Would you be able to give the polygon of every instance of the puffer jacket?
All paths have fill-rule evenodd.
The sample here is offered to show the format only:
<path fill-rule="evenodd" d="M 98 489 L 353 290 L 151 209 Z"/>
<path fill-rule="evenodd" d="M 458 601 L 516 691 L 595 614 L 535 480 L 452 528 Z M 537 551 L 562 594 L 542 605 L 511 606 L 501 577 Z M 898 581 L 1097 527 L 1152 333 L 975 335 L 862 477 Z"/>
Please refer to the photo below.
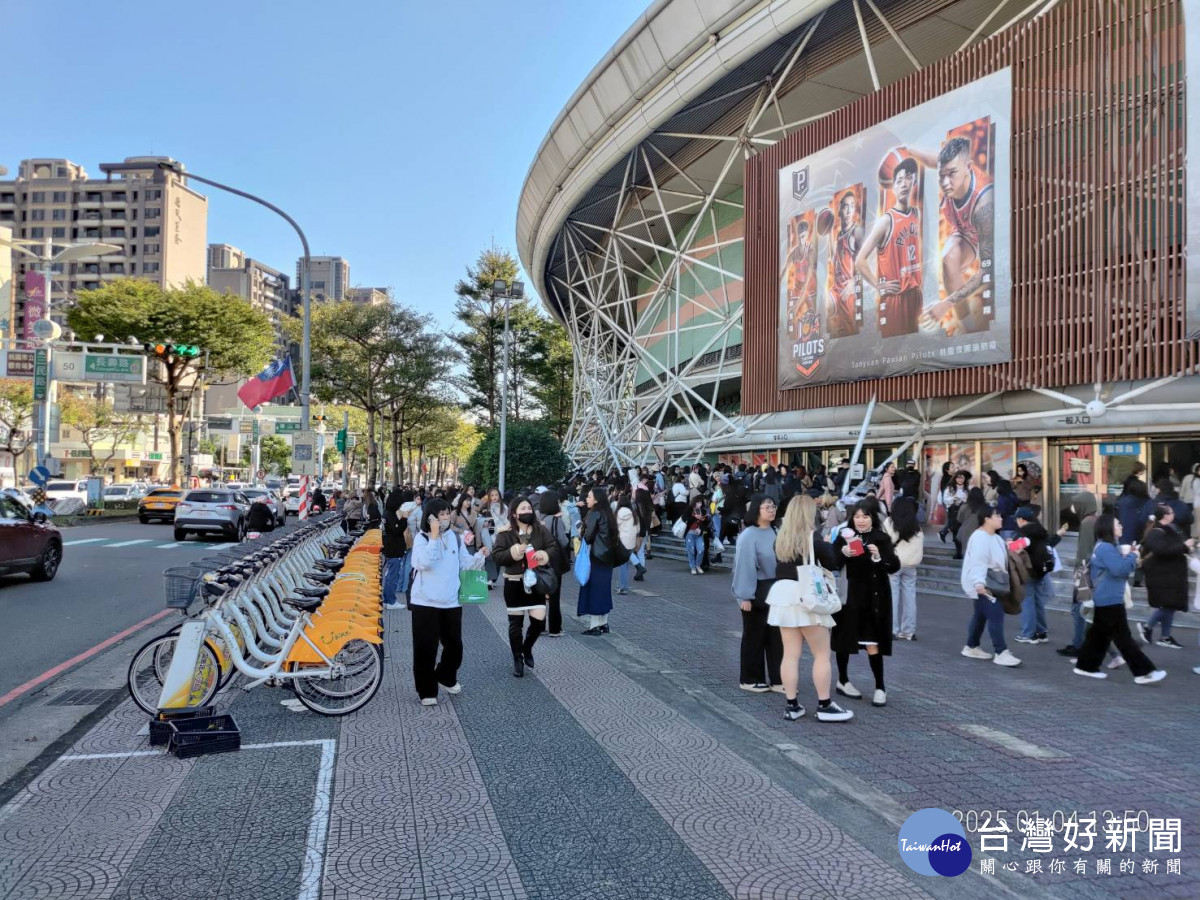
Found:
<path fill-rule="evenodd" d="M 619 508 L 616 512 L 619 536 L 623 546 L 630 550 L 635 549 L 638 541 L 639 531 L 633 511 L 628 508 Z"/>
<path fill-rule="evenodd" d="M 902 568 L 910 568 L 918 566 L 923 561 L 924 534 L 918 530 L 914 536 L 907 540 L 901 541 L 890 518 L 884 521 L 883 526 L 884 532 L 892 539 L 895 551 Z"/>

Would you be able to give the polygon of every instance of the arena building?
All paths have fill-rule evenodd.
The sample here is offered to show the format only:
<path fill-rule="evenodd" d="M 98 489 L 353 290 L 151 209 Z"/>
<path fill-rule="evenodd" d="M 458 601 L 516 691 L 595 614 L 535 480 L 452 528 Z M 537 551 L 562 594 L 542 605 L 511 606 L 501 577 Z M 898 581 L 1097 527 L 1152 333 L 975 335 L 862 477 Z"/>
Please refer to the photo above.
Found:
<path fill-rule="evenodd" d="M 1200 385 L 1196 339 L 1200 331 L 1200 213 L 1200 179 L 1184 157 L 1188 132 L 1200 128 L 1200 87 L 1187 94 L 1187 62 L 1200 56 L 1200 0 L 1146 0 L 1130 4 L 1048 0 L 658 0 L 635 22 L 572 96 L 542 143 L 523 188 L 516 227 L 520 256 L 546 306 L 569 330 L 575 349 L 575 413 L 567 450 L 586 467 L 697 460 L 826 466 L 855 453 L 868 470 L 896 457 L 932 475 L 947 460 L 974 473 L 994 469 L 1007 476 L 1022 462 L 1044 483 L 1042 502 L 1057 516 L 1075 492 L 1112 493 L 1137 463 L 1186 471 L 1200 458 Z"/>

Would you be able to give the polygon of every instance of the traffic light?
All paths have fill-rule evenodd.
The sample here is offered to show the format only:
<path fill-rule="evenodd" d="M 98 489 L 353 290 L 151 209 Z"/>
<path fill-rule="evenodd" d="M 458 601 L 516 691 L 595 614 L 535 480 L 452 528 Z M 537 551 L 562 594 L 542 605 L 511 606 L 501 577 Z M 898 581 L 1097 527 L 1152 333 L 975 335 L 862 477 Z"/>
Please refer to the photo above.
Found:
<path fill-rule="evenodd" d="M 346 429 L 338 429 L 336 436 L 336 448 L 339 453 L 346 453 L 346 445 L 347 433 Z"/>
<path fill-rule="evenodd" d="M 176 345 L 168 343 L 159 343 L 153 344 L 147 343 L 142 345 L 145 353 L 164 360 L 172 356 L 187 359 L 196 358 L 202 353 L 201 348 L 194 345 Z"/>

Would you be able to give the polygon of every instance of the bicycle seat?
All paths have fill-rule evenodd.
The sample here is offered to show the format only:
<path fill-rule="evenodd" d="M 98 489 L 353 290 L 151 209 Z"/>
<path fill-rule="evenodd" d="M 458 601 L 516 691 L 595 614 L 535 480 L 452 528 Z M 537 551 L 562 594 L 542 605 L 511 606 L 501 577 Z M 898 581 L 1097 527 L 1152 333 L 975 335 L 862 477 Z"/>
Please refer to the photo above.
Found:
<path fill-rule="evenodd" d="M 307 572 L 303 575 L 307 580 L 315 584 L 324 585 L 332 583 L 336 575 L 332 572 Z"/>
<path fill-rule="evenodd" d="M 321 569 L 332 571 L 337 571 L 341 569 L 345 563 L 344 559 L 324 558 L 315 561 L 314 565 Z"/>
<path fill-rule="evenodd" d="M 304 597 L 317 599 L 321 599 L 329 594 L 330 588 L 326 586 L 315 586 L 311 587 L 301 587 L 296 589 L 296 593 Z"/>
<path fill-rule="evenodd" d="M 229 589 L 226 585 L 216 582 L 206 582 L 203 582 L 203 591 L 208 595 L 215 598 L 223 595 Z"/>
<path fill-rule="evenodd" d="M 300 611 L 309 612 L 316 610 L 321 604 L 321 598 L 303 599 L 291 597 L 283 599 L 283 603 Z"/>

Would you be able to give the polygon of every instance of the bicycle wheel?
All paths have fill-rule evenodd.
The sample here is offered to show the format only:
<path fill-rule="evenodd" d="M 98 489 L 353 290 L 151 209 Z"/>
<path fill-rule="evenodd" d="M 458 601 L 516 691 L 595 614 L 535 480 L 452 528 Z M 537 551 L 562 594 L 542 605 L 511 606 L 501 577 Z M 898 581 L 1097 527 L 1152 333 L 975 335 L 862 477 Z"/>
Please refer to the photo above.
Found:
<path fill-rule="evenodd" d="M 131 697 L 142 710 L 151 715 L 157 714 L 163 683 L 170 666 L 178 638 L 178 634 L 167 634 L 151 639 L 138 650 L 131 661 L 127 675 L 127 686 Z M 207 705 L 225 680 L 216 655 L 207 642 L 201 647 L 199 670 L 207 676 L 198 706 Z"/>
<path fill-rule="evenodd" d="M 310 710 L 325 716 L 339 716 L 348 714 L 365 706 L 373 697 L 382 683 L 383 669 L 382 647 L 360 640 L 352 640 L 346 644 L 333 659 L 334 671 L 329 675 L 311 675 L 292 679 L 292 687 L 299 700 Z"/>

